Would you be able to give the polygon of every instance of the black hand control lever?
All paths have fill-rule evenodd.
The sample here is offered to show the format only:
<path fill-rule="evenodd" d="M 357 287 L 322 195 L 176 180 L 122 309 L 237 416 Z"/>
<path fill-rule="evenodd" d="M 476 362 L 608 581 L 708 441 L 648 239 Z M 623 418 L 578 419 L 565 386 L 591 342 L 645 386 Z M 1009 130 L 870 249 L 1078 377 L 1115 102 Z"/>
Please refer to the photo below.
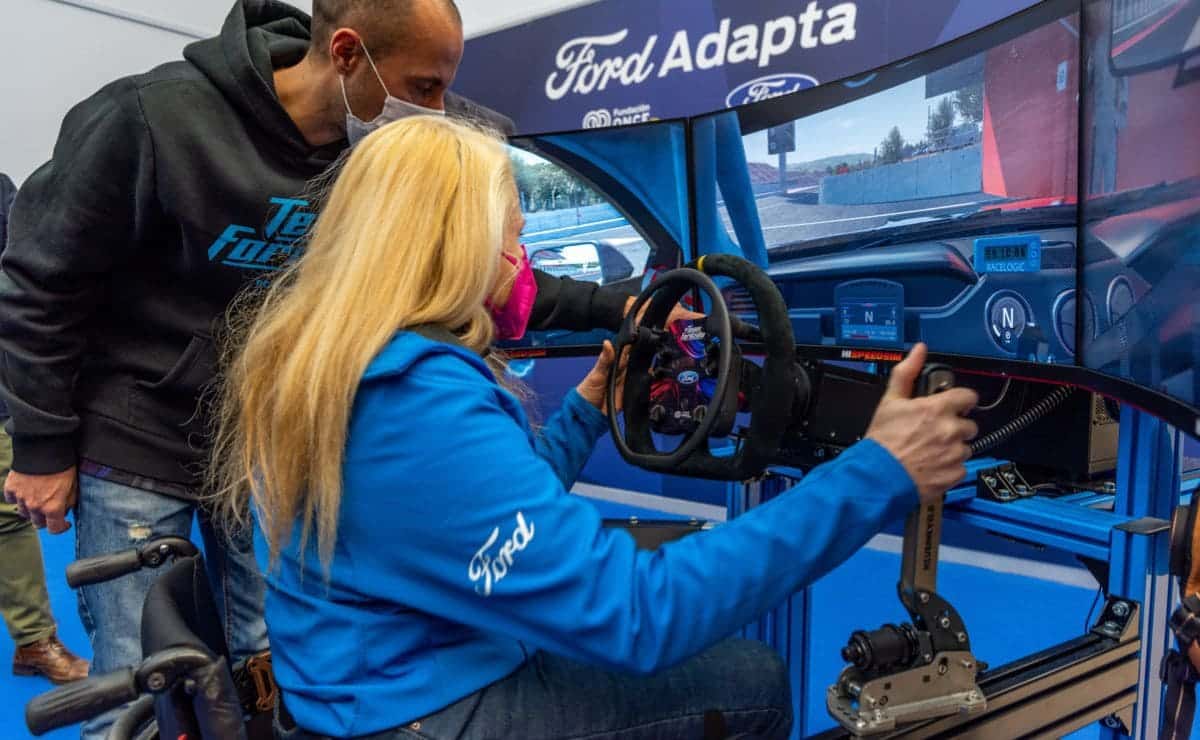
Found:
<path fill-rule="evenodd" d="M 967 629 L 957 611 L 937 593 L 936 582 L 942 523 L 943 501 L 939 499 L 920 505 L 906 520 L 898 597 L 912 618 L 912 624 L 886 625 L 876 631 L 855 631 L 841 655 L 850 664 L 827 693 L 827 706 L 831 715 L 846 729 L 859 736 L 892 731 L 897 725 L 960 713 L 971 714 L 986 710 L 986 700 L 976 681 L 982 668 L 971 652 Z M 913 393 L 918 397 L 945 392 L 955 386 L 955 374 L 947 366 L 931 365 L 923 369 Z"/>

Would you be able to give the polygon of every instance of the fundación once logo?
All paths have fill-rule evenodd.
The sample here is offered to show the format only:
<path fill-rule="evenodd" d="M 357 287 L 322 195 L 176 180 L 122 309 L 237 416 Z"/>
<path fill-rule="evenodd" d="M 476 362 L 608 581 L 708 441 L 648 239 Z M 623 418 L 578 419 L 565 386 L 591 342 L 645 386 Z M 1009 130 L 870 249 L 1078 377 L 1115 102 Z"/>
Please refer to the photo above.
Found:
<path fill-rule="evenodd" d="M 809 75 L 794 73 L 782 73 L 761 77 L 744 83 L 730 92 L 726 99 L 726 106 L 731 108 L 791 94 L 803 90 L 815 87 L 819 84 L 818 80 Z"/>
<path fill-rule="evenodd" d="M 581 126 L 585 129 L 603 128 L 611 126 L 613 119 L 610 111 L 606 109 L 591 110 L 585 114 Z"/>
<path fill-rule="evenodd" d="M 651 106 L 646 104 L 624 108 L 612 109 L 598 109 L 589 111 L 584 115 L 581 126 L 585 129 L 605 128 L 611 126 L 617 126 L 648 122 L 651 118 Z"/>

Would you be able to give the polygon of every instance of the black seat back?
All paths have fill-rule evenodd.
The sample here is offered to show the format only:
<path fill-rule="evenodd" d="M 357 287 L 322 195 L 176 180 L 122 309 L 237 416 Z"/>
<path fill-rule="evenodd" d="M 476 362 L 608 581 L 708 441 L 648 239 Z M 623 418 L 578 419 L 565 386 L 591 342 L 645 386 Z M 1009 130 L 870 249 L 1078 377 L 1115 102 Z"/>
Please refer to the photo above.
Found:
<path fill-rule="evenodd" d="M 178 558 L 149 588 L 143 607 L 143 617 L 141 625 L 141 644 L 145 656 L 170 648 L 187 647 L 230 660 L 230 655 L 221 626 L 222 621 L 218 613 L 202 555 Z"/>
<path fill-rule="evenodd" d="M 180 684 L 157 697 L 155 710 L 160 738 L 229 738 L 235 740 L 245 739 L 242 711 L 230 670 L 231 662 L 227 645 L 202 556 L 181 557 L 152 584 L 145 600 L 142 615 L 141 646 L 145 657 L 172 648 L 191 648 L 211 655 L 215 661 L 211 670 L 194 672 L 189 678 L 193 685 L 189 687 Z"/>

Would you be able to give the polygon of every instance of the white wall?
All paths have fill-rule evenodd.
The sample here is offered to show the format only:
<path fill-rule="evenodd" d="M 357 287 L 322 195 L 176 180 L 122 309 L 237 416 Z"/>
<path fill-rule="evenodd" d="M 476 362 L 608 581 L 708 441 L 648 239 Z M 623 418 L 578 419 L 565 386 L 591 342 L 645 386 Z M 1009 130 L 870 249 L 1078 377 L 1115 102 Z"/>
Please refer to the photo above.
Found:
<path fill-rule="evenodd" d="M 183 47 L 192 40 L 188 34 L 215 35 L 232 5 L 232 0 L 78 0 L 79 4 L 111 9 L 119 14 L 132 14 L 179 30 L 171 32 L 49 0 L 0 0 L 0 169 L 19 183 L 49 158 L 60 122 L 70 107 L 114 79 L 146 70 L 168 60 L 179 58 Z M 468 38 L 596 0 L 458 0 Z M 307 11 L 311 11 L 311 0 L 288 0 Z"/>

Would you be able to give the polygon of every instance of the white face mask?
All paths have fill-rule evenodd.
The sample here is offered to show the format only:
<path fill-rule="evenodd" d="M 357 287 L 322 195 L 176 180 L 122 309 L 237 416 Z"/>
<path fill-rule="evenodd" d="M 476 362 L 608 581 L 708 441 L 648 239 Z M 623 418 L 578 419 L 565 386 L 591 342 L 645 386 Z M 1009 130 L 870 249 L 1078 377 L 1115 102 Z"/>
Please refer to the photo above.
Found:
<path fill-rule="evenodd" d="M 368 50 L 362 45 L 364 53 L 378 81 L 385 91 L 386 96 L 382 112 L 376 118 L 369 122 L 364 121 L 356 116 L 351 109 L 347 96 L 344 76 L 340 77 L 343 96 L 347 112 L 347 138 L 352 147 L 372 132 L 389 123 L 416 115 L 445 115 L 443 110 L 423 107 L 395 97 L 390 94 Z"/>

